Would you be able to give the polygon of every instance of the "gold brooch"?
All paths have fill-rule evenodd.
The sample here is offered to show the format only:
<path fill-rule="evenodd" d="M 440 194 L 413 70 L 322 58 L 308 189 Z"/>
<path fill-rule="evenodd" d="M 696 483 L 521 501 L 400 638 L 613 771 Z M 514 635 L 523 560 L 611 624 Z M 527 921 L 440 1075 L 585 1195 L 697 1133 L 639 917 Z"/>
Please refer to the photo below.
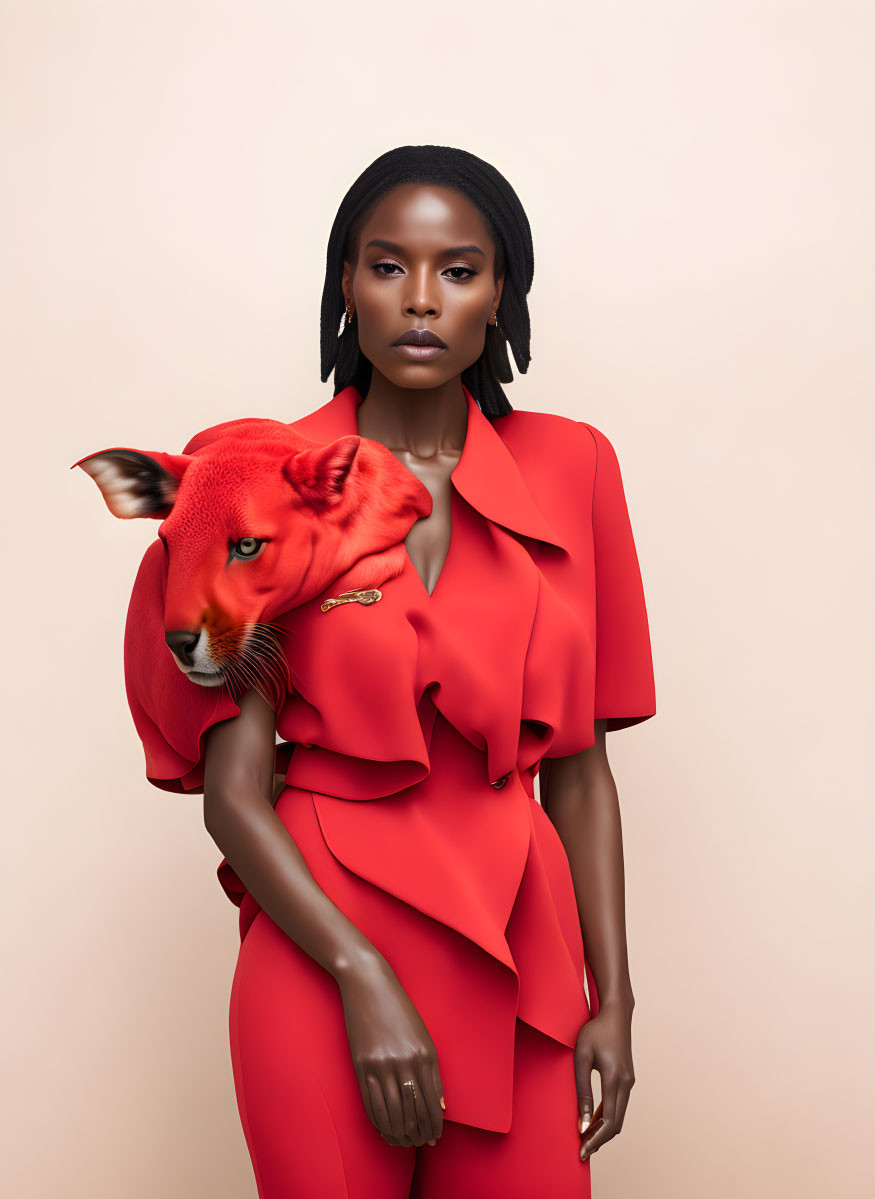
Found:
<path fill-rule="evenodd" d="M 337 598 L 329 598 L 321 604 L 321 611 L 325 612 L 338 605 L 353 602 L 357 602 L 367 605 L 375 603 L 382 598 L 382 591 L 375 589 L 352 590 L 341 593 Z"/>

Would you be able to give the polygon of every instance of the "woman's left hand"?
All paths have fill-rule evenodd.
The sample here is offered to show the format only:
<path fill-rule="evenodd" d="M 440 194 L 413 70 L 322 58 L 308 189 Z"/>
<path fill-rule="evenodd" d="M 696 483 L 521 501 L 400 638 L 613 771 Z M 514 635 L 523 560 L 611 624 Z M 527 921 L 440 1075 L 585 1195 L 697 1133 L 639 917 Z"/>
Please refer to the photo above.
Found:
<path fill-rule="evenodd" d="M 621 1131 L 631 1089 L 635 1082 L 631 1046 L 631 1010 L 627 1005 L 606 1003 L 600 1006 L 598 1013 L 582 1027 L 577 1039 L 574 1058 L 579 1110 L 579 1126 L 592 1121 L 584 1131 L 580 1156 L 583 1161 Z M 601 1086 L 601 1119 L 593 1119 L 593 1097 L 591 1076 L 593 1069 L 599 1071 Z"/>

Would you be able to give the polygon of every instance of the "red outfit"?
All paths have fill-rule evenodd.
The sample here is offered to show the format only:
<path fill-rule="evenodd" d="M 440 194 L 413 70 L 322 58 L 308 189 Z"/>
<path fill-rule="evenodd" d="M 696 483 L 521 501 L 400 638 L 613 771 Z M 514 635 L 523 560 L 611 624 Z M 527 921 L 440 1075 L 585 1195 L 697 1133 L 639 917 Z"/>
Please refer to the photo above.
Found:
<path fill-rule="evenodd" d="M 464 451 L 452 475 L 452 537 L 447 559 L 431 596 L 410 560 L 371 606 L 349 603 L 321 611 L 334 587 L 281 618 L 293 687 L 278 713 L 277 770 L 288 773 L 276 809 L 321 887 L 386 957 L 423 1018 L 436 1047 L 446 1102 L 444 1133 L 435 1147 L 391 1147 L 367 1120 L 350 1057 L 336 982 L 275 926 L 224 859 L 217 871 L 222 887 L 240 910 L 241 946 L 231 999 L 231 1048 L 240 1111 L 262 1199 L 304 1195 L 395 1196 L 453 1193 L 454 1197 L 589 1195 L 589 1163 L 580 1163 L 572 1053 L 581 1027 L 597 1010 L 597 993 L 585 960 L 572 877 L 563 844 L 533 792 L 540 761 L 580 752 L 594 743 L 593 719 L 606 718 L 609 731 L 637 723 L 656 713 L 646 604 L 617 459 L 610 441 L 594 426 L 559 416 L 517 410 L 490 422 L 467 389 L 468 423 Z M 130 707 L 145 748 L 147 777 L 166 791 L 190 791 L 203 787 L 202 731 L 240 711 L 228 692 L 194 688 L 182 675 L 163 646 L 162 548 L 157 540 L 145 555 L 132 596 L 124 645 Z M 357 431 L 358 391 L 349 386 L 293 428 L 323 444 Z"/>

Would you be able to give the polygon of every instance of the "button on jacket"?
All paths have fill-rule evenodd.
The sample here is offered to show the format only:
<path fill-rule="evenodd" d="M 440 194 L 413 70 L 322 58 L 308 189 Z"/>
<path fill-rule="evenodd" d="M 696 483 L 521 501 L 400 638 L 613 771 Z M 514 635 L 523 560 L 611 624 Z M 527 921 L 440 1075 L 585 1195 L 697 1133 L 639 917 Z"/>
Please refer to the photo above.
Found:
<path fill-rule="evenodd" d="M 292 683 L 277 712 L 277 769 L 287 780 L 275 808 L 325 891 L 387 958 L 426 1023 L 437 1050 L 445 1091 L 453 1097 L 453 1119 L 482 1128 L 507 1132 L 510 1120 L 516 1018 L 571 1047 L 599 1002 L 585 956 L 568 858 L 558 834 L 533 794 L 541 759 L 572 755 L 593 745 L 595 718 L 615 731 L 655 715 L 655 691 L 645 599 L 617 456 L 608 438 L 591 424 L 556 415 L 515 410 L 490 422 L 466 387 L 468 419 L 464 449 L 451 477 L 452 532 L 448 556 L 430 595 L 408 555 L 402 572 L 381 585 L 378 602 L 335 602 L 355 586 L 354 574 L 282 617 L 283 647 Z M 144 746 L 148 780 L 166 791 L 189 792 L 203 789 L 203 731 L 241 711 L 228 692 L 193 687 L 164 648 L 162 545 L 157 541 L 146 551 L 131 596 L 125 635 L 126 688 L 133 719 Z M 358 432 L 356 414 L 363 397 L 351 385 L 291 427 L 321 444 Z M 261 910 L 224 859 L 217 878 L 239 912 L 242 939 Z M 184 448 L 192 454 L 218 434 L 206 429 Z"/>

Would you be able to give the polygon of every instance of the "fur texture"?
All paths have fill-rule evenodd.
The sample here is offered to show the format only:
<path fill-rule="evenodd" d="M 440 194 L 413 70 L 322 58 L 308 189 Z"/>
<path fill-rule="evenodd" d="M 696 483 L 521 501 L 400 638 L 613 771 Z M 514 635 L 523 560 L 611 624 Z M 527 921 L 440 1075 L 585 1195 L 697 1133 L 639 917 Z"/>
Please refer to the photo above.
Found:
<path fill-rule="evenodd" d="M 87 456 L 74 463 L 94 479 L 110 511 L 120 519 L 143 518 L 160 519 L 158 534 L 164 545 L 166 641 L 180 669 L 201 686 L 228 686 L 235 694 L 266 683 L 271 702 L 288 680 L 274 631 L 280 615 L 323 594 L 330 586 L 332 596 L 354 589 L 375 589 L 402 571 L 406 562 L 403 540 L 415 520 L 431 513 L 432 501 L 426 486 L 380 443 L 352 434 L 325 445 L 304 439 L 284 423 L 265 419 L 241 419 L 213 427 L 192 439 L 181 455 L 114 447 Z"/>

